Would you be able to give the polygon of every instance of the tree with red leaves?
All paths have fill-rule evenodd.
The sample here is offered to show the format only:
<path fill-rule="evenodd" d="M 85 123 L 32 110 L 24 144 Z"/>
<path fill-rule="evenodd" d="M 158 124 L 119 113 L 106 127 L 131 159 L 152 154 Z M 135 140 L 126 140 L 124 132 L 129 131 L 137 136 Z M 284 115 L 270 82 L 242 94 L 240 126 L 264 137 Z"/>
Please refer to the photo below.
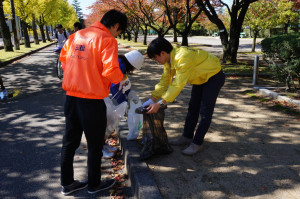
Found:
<path fill-rule="evenodd" d="M 182 36 L 182 46 L 188 46 L 188 35 L 190 32 L 193 24 L 197 19 L 203 10 L 201 8 L 200 10 L 194 0 L 177 1 L 175 0 L 164 0 L 162 4 L 168 17 L 168 18 L 170 25 L 174 30 L 174 32 L 176 32 Z M 184 27 L 182 31 L 180 31 L 177 26 L 176 28 L 177 23 L 181 23 L 180 22 L 184 24 Z"/>

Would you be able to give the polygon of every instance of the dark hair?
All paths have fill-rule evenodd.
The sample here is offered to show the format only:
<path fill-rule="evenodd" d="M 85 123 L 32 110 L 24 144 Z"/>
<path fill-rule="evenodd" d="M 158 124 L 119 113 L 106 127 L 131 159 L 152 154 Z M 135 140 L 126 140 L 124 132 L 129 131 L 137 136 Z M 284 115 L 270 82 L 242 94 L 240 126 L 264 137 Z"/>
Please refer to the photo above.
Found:
<path fill-rule="evenodd" d="M 124 55 L 118 55 L 118 58 L 121 59 L 124 64 L 125 64 L 126 68 L 126 72 L 128 73 L 132 73 L 135 69 L 135 67 L 131 65 L 127 59 Z"/>
<path fill-rule="evenodd" d="M 57 24 L 55 28 L 62 28 L 64 27 L 60 24 Z"/>
<path fill-rule="evenodd" d="M 159 37 L 153 40 L 152 40 L 147 49 L 147 54 L 149 58 L 152 58 L 156 55 L 160 55 L 161 52 L 164 51 L 168 53 L 170 53 L 172 51 L 173 47 L 169 41 L 162 37 Z"/>
<path fill-rule="evenodd" d="M 113 9 L 105 13 L 100 22 L 106 27 L 109 28 L 113 26 L 118 23 L 119 23 L 119 27 L 118 30 L 121 30 L 123 32 L 126 30 L 127 26 L 127 16 L 123 13 L 119 11 Z"/>
<path fill-rule="evenodd" d="M 82 28 L 82 24 L 79 22 L 75 22 L 73 26 L 78 28 L 80 31 Z"/>

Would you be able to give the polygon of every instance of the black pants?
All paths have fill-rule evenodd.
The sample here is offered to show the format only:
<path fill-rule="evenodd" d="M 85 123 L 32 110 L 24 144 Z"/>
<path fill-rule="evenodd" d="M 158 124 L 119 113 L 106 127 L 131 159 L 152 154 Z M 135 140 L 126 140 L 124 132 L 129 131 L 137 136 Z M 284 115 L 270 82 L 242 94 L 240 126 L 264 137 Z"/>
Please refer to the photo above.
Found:
<path fill-rule="evenodd" d="M 221 88 L 224 84 L 225 80 L 225 75 L 222 70 L 220 72 L 213 76 L 205 83 L 201 85 L 193 85 L 192 88 L 188 111 L 185 123 L 183 136 L 189 138 L 193 138 L 193 143 L 198 145 L 202 145 L 205 136 L 210 126 L 215 105 L 217 98 Z M 199 115 L 202 115 L 197 129 L 195 135 L 194 134 L 195 129 L 199 119 Z"/>
<path fill-rule="evenodd" d="M 73 162 L 76 149 L 79 147 L 81 140 L 82 134 L 84 131 L 87 142 L 88 148 L 88 187 L 93 188 L 97 187 L 101 181 L 101 166 L 102 150 L 103 146 L 106 127 L 107 123 L 106 112 L 106 106 L 103 100 L 90 99 L 86 99 L 69 96 L 66 96 L 66 100 L 64 110 L 66 122 L 66 129 L 65 133 L 63 137 L 63 144 L 61 152 L 61 185 L 64 186 L 71 184 L 74 180 Z"/>

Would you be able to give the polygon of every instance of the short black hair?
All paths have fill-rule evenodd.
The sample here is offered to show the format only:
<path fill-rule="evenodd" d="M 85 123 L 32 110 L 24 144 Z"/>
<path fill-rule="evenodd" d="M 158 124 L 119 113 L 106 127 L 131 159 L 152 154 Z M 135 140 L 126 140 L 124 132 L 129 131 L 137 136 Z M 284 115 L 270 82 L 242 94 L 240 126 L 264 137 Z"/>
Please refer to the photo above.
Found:
<path fill-rule="evenodd" d="M 82 28 L 82 24 L 79 22 L 75 22 L 73 26 L 78 28 L 80 31 Z"/>
<path fill-rule="evenodd" d="M 118 30 L 121 30 L 123 32 L 126 30 L 127 26 L 127 16 L 123 13 L 119 11 L 113 9 L 105 13 L 100 22 L 106 27 L 109 28 L 113 26 L 118 23 L 119 23 L 119 27 Z"/>
<path fill-rule="evenodd" d="M 55 28 L 62 28 L 64 27 L 60 24 L 57 24 Z"/>
<path fill-rule="evenodd" d="M 151 41 L 147 49 L 147 54 L 149 58 L 153 58 L 156 55 L 160 55 L 162 51 L 169 53 L 172 51 L 173 47 L 169 41 L 162 37 L 159 37 Z"/>

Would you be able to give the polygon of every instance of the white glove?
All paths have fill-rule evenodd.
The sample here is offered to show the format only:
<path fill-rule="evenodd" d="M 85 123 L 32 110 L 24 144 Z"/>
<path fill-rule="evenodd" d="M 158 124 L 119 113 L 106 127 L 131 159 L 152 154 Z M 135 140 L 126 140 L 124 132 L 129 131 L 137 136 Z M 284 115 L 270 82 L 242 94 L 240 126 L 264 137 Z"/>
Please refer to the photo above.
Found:
<path fill-rule="evenodd" d="M 119 90 L 123 89 L 122 90 L 123 95 L 125 92 L 131 88 L 131 83 L 128 77 L 127 78 L 127 79 L 121 81 L 119 85 Z"/>
<path fill-rule="evenodd" d="M 151 98 L 149 99 L 141 105 L 144 107 L 146 107 L 152 104 L 154 104 L 154 102 Z"/>
<path fill-rule="evenodd" d="M 122 93 L 125 94 L 125 92 L 131 88 L 131 83 L 128 79 L 128 82 L 124 84 L 124 85 L 122 89 Z"/>

